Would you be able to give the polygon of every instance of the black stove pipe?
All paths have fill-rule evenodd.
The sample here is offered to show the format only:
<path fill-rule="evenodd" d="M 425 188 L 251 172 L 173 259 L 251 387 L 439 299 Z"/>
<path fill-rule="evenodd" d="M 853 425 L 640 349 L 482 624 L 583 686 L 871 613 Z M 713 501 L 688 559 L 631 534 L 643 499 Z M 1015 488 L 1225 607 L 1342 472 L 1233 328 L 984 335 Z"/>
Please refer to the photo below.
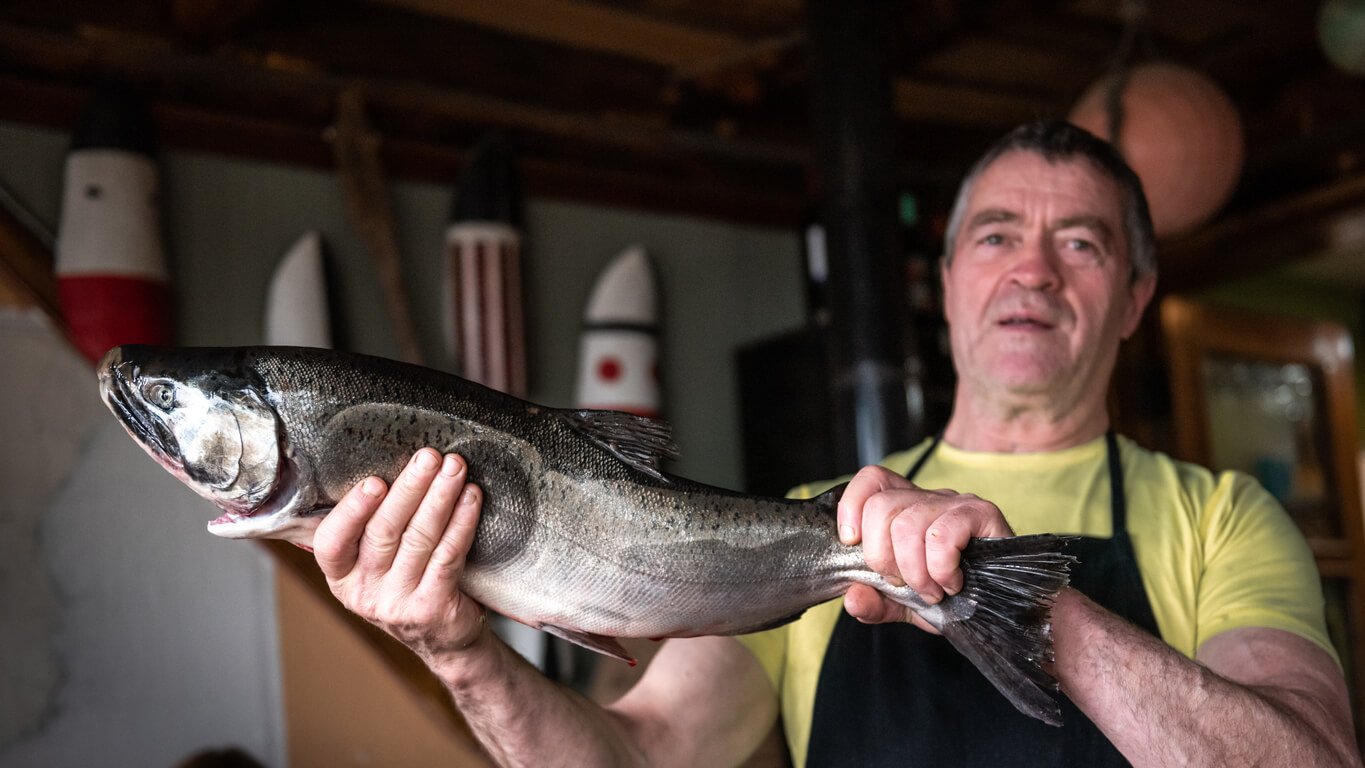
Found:
<path fill-rule="evenodd" d="M 892 85 L 889 36 L 896 31 L 893 13 L 896 3 L 888 0 L 806 0 L 813 61 L 817 182 L 820 218 L 824 228 L 829 264 L 826 298 L 829 310 L 836 421 L 836 461 L 840 469 L 875 463 L 887 453 L 907 447 L 917 431 L 911 427 L 906 400 L 906 275 L 899 241 Z"/>

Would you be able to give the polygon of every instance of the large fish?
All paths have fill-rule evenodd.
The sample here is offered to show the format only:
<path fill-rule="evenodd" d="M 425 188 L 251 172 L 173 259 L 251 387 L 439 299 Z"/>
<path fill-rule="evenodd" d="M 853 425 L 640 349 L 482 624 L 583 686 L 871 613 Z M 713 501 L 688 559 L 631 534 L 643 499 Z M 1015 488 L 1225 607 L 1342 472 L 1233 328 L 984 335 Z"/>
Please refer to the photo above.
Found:
<path fill-rule="evenodd" d="M 660 462 L 675 450 L 665 424 L 620 412 L 553 409 L 536 405 L 441 372 L 374 357 L 303 348 L 167 348 L 124 346 L 109 351 L 98 371 L 101 395 L 132 437 L 163 467 L 225 512 L 208 524 L 209 532 L 229 538 L 274 537 L 308 547 L 321 517 L 358 481 L 373 474 L 392 481 L 419 447 L 462 454 L 486 499 L 460 587 L 471 597 L 508 616 L 606 654 L 630 660 L 615 638 L 732 635 L 778 626 L 861 582 L 913 609 L 964 653 L 1023 713 L 1060 725 L 1054 682 L 1039 664 L 1051 658 L 1050 603 L 1066 584 L 1072 557 L 1062 552 L 1067 539 L 1048 535 L 975 540 L 964 554 L 965 588 L 935 605 L 928 605 L 911 588 L 893 586 L 868 567 L 860 548 L 839 543 L 834 516 L 841 487 L 809 500 L 756 497 L 704 485 L 661 471 Z"/>

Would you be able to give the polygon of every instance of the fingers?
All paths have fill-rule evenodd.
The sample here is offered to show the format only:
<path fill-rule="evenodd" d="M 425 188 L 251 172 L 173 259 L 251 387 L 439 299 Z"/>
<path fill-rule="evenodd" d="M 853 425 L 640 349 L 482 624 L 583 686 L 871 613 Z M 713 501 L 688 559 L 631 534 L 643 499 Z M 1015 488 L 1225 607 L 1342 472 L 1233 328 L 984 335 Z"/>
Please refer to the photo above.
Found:
<path fill-rule="evenodd" d="M 871 624 L 897 622 L 909 622 L 924 630 L 936 634 L 940 633 L 912 610 L 894 602 L 872 588 L 865 585 L 858 584 L 853 586 L 845 596 L 845 607 L 849 614 L 861 622 Z"/>
<path fill-rule="evenodd" d="M 893 586 L 908 586 L 931 605 L 961 590 L 964 583 L 961 561 L 962 551 L 974 537 L 1014 535 L 997 506 L 970 494 L 959 494 L 950 490 L 924 490 L 882 467 L 867 467 L 854 477 L 841 498 L 838 513 L 842 541 L 860 540 L 867 565 Z M 850 589 L 845 601 L 850 613 L 863 620 L 873 622 L 913 619 L 912 613 L 870 590 Z"/>
<path fill-rule="evenodd" d="M 465 489 L 467 468 L 463 460 L 453 455 L 447 455 L 442 460 L 438 471 L 419 500 L 418 505 L 400 536 L 398 547 L 389 574 L 401 585 L 412 588 L 421 580 L 444 533 L 456 509 L 456 503 Z M 464 558 L 461 551 L 460 562 Z"/>
<path fill-rule="evenodd" d="M 453 511 L 428 560 L 419 589 L 445 594 L 455 589 L 469 551 L 473 544 L 482 506 L 482 491 L 477 485 L 465 484 Z"/>
<path fill-rule="evenodd" d="M 433 449 L 423 448 L 416 453 L 394 482 L 388 493 L 365 527 L 359 554 L 358 566 L 368 571 L 382 573 L 390 570 L 403 535 L 442 465 L 441 455 Z"/>
<path fill-rule="evenodd" d="M 860 470 L 848 484 L 838 504 L 837 513 L 838 531 L 841 542 L 847 545 L 853 545 L 862 541 L 862 511 L 868 499 L 883 491 L 894 488 L 911 488 L 915 487 L 907 479 L 880 466 L 870 465 Z"/>
<path fill-rule="evenodd" d="M 926 555 L 930 526 L 942 527 L 938 517 L 944 513 L 944 505 L 953 493 L 910 488 L 882 491 L 864 501 L 862 513 L 863 552 L 869 566 L 894 586 L 908 586 L 931 604 L 944 597 L 946 584 L 939 581 L 937 576 L 952 582 L 952 571 L 932 571 Z"/>
<path fill-rule="evenodd" d="M 483 499 L 482 490 L 468 481 L 469 468 L 459 456 L 442 456 L 429 448 L 418 452 L 386 491 L 382 479 L 369 477 L 350 490 L 319 526 L 314 537 L 315 553 L 333 592 L 346 608 L 398 639 L 433 666 L 474 651 L 478 639 L 484 636 L 484 609 L 460 589 L 468 553 L 474 541 Z"/>
<path fill-rule="evenodd" d="M 928 526 L 924 535 L 924 562 L 927 578 L 940 585 L 947 594 L 957 594 L 963 586 L 964 576 L 961 570 L 961 553 L 975 534 L 976 524 L 971 512 L 960 506 L 951 509 Z M 982 510 L 980 517 L 989 518 L 990 510 Z M 980 502 L 975 496 L 968 496 L 968 500 Z"/>
<path fill-rule="evenodd" d="M 323 519 L 316 530 L 313 542 L 316 560 L 325 576 L 330 580 L 338 580 L 350 573 L 355 567 L 360 540 L 372 515 L 379 506 L 386 489 L 382 480 L 376 477 L 369 477 L 354 486 Z"/>

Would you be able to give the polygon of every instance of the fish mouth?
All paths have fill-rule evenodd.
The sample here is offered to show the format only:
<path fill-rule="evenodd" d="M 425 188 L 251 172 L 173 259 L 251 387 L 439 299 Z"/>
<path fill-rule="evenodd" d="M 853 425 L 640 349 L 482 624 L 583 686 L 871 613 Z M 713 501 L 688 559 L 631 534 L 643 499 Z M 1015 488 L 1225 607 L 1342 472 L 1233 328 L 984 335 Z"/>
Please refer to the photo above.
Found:
<path fill-rule="evenodd" d="M 280 465 L 281 478 L 276 492 L 252 510 L 235 510 L 222 507 L 224 513 L 207 524 L 208 531 L 217 536 L 234 539 L 255 538 L 280 538 L 310 548 L 313 531 L 330 509 L 309 509 L 310 505 L 305 497 L 306 487 L 302 481 L 303 473 L 292 456 L 286 453 Z M 298 509 L 308 509 L 304 513 Z"/>
<path fill-rule="evenodd" d="M 114 347 L 103 357 L 97 372 L 101 397 L 106 405 L 115 415 L 128 433 L 156 460 L 173 473 L 184 473 L 183 463 L 177 460 L 179 447 L 175 437 L 168 427 L 149 413 L 139 402 L 133 391 L 140 373 L 135 363 L 122 360 L 122 347 Z"/>

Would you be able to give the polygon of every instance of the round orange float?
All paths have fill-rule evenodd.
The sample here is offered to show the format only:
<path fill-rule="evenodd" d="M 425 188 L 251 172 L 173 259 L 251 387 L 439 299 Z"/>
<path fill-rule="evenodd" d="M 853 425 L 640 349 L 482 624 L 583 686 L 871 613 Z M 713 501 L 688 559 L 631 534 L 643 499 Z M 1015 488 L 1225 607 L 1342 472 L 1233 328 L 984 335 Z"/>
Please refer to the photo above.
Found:
<path fill-rule="evenodd" d="M 1240 119 L 1232 102 L 1211 78 L 1188 68 L 1165 62 L 1147 62 L 1131 68 L 1123 92 L 1118 147 L 1141 179 L 1158 236 L 1180 235 L 1206 222 L 1227 202 L 1239 178 L 1244 158 L 1244 141 Z M 1093 84 L 1073 107 L 1069 120 L 1105 139 L 1110 139 L 1107 101 L 1111 78 L 1105 78 Z"/>

